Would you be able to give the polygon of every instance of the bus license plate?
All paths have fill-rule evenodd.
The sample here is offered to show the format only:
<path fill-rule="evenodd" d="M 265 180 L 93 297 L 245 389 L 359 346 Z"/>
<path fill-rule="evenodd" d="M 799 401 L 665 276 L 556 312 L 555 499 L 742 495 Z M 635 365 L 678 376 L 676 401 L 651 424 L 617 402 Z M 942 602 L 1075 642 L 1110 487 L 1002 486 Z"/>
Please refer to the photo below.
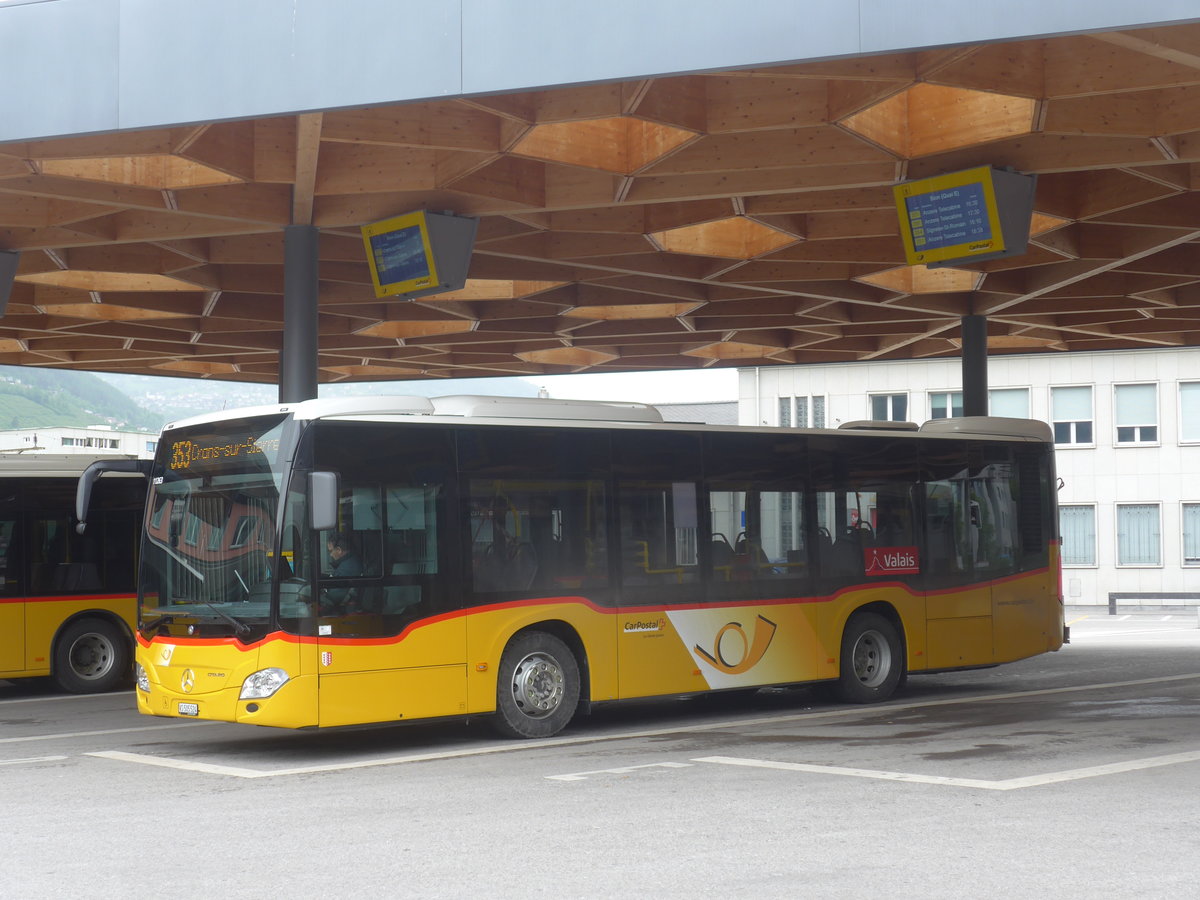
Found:
<path fill-rule="evenodd" d="M 178 714 L 182 716 L 198 716 L 199 710 L 198 703 L 182 702 L 178 702 Z"/>

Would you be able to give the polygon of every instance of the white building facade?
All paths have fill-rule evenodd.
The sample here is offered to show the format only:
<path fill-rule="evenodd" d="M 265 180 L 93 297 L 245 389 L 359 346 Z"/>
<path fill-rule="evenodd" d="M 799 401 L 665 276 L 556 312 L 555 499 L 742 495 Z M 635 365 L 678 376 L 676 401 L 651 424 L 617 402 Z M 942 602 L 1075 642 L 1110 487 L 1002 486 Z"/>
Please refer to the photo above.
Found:
<path fill-rule="evenodd" d="M 158 434 L 144 431 L 120 430 L 104 425 L 84 426 L 51 426 L 0 431 L 0 453 L 26 455 L 49 454 L 109 454 L 152 459 L 157 444 Z"/>
<path fill-rule="evenodd" d="M 1055 433 L 1063 557 L 1063 591 L 1068 605 L 1167 606 L 1200 604 L 1200 349 L 1158 350 L 992 356 L 988 363 L 990 414 L 1048 421 Z M 841 423 L 864 419 L 925 420 L 962 414 L 961 363 L 957 358 L 774 367 L 739 370 L 739 423 L 794 427 L 837 428 Z"/>

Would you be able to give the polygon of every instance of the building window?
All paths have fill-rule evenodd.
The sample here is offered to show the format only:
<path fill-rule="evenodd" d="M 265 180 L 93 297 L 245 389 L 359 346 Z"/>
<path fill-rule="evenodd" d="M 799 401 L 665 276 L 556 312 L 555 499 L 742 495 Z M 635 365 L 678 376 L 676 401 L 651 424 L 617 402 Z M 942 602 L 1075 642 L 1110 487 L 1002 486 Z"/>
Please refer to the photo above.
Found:
<path fill-rule="evenodd" d="M 63 447 L 70 446 L 75 446 L 75 439 L 70 437 L 62 437 L 61 441 Z"/>
<path fill-rule="evenodd" d="M 870 403 L 871 419 L 881 421 L 907 421 L 907 393 L 898 394 L 876 394 L 869 397 Z"/>
<path fill-rule="evenodd" d="M 1200 503 L 1183 503 L 1182 511 L 1183 565 L 1188 566 L 1200 566 Z"/>
<path fill-rule="evenodd" d="M 1064 505 L 1059 508 L 1060 530 L 1062 537 L 1062 565 L 1067 566 L 1096 566 L 1095 505 Z"/>
<path fill-rule="evenodd" d="M 929 394 L 930 408 L 930 419 L 939 419 L 963 416 L 963 401 L 962 392 L 937 392 Z"/>
<path fill-rule="evenodd" d="M 157 446 L 157 441 L 149 441 L 145 442 L 145 452 L 152 453 L 156 452 Z"/>
<path fill-rule="evenodd" d="M 813 396 L 795 397 L 796 415 L 796 423 L 798 427 L 821 428 L 826 428 L 826 400 L 824 396 L 813 395 Z"/>
<path fill-rule="evenodd" d="M 1088 386 L 1051 387 L 1052 424 L 1054 432 L 1055 443 L 1060 445 L 1071 444 L 1092 445 L 1093 438 L 1092 387 Z"/>
<path fill-rule="evenodd" d="M 1188 443 L 1200 441 L 1200 382 L 1188 382 L 1179 384 L 1180 416 L 1179 420 L 1180 434 L 1179 441 Z"/>
<path fill-rule="evenodd" d="M 1122 566 L 1161 566 L 1161 542 L 1160 509 L 1158 504 L 1117 504 L 1117 565 Z"/>
<path fill-rule="evenodd" d="M 1029 418 L 1030 405 L 1028 388 L 989 389 L 989 414 L 996 417 Z"/>
<path fill-rule="evenodd" d="M 1126 384 L 1114 386 L 1114 419 L 1117 444 L 1153 444 L 1158 442 L 1157 408 L 1157 386 L 1153 384 Z"/>
<path fill-rule="evenodd" d="M 793 398 L 789 397 L 779 397 L 779 424 L 783 427 L 790 427 L 794 423 L 795 427 L 802 428 L 826 428 L 826 400 L 825 396 L 798 396 Z"/>

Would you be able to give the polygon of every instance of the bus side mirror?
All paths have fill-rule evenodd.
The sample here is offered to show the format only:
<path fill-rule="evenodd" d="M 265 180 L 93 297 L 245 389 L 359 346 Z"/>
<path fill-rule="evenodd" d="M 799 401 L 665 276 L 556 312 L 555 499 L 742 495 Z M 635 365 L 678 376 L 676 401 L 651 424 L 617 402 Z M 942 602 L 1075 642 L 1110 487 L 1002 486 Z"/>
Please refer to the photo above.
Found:
<path fill-rule="evenodd" d="M 338 500 L 338 477 L 336 473 L 325 471 L 316 471 L 309 474 L 309 525 L 312 530 L 319 531 L 334 530 L 337 524 Z"/>

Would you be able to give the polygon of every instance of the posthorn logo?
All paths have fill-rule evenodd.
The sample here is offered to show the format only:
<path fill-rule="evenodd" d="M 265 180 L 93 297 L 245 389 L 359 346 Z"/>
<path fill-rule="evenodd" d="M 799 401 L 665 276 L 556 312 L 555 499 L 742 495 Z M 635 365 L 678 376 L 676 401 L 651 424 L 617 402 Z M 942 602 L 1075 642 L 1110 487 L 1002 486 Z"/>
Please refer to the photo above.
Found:
<path fill-rule="evenodd" d="M 777 625 L 760 614 L 755 623 L 753 639 L 748 638 L 740 622 L 730 622 L 720 628 L 716 634 L 711 652 L 697 644 L 694 649 L 705 661 L 724 674 L 742 674 L 757 664 L 764 656 L 777 629 Z"/>

